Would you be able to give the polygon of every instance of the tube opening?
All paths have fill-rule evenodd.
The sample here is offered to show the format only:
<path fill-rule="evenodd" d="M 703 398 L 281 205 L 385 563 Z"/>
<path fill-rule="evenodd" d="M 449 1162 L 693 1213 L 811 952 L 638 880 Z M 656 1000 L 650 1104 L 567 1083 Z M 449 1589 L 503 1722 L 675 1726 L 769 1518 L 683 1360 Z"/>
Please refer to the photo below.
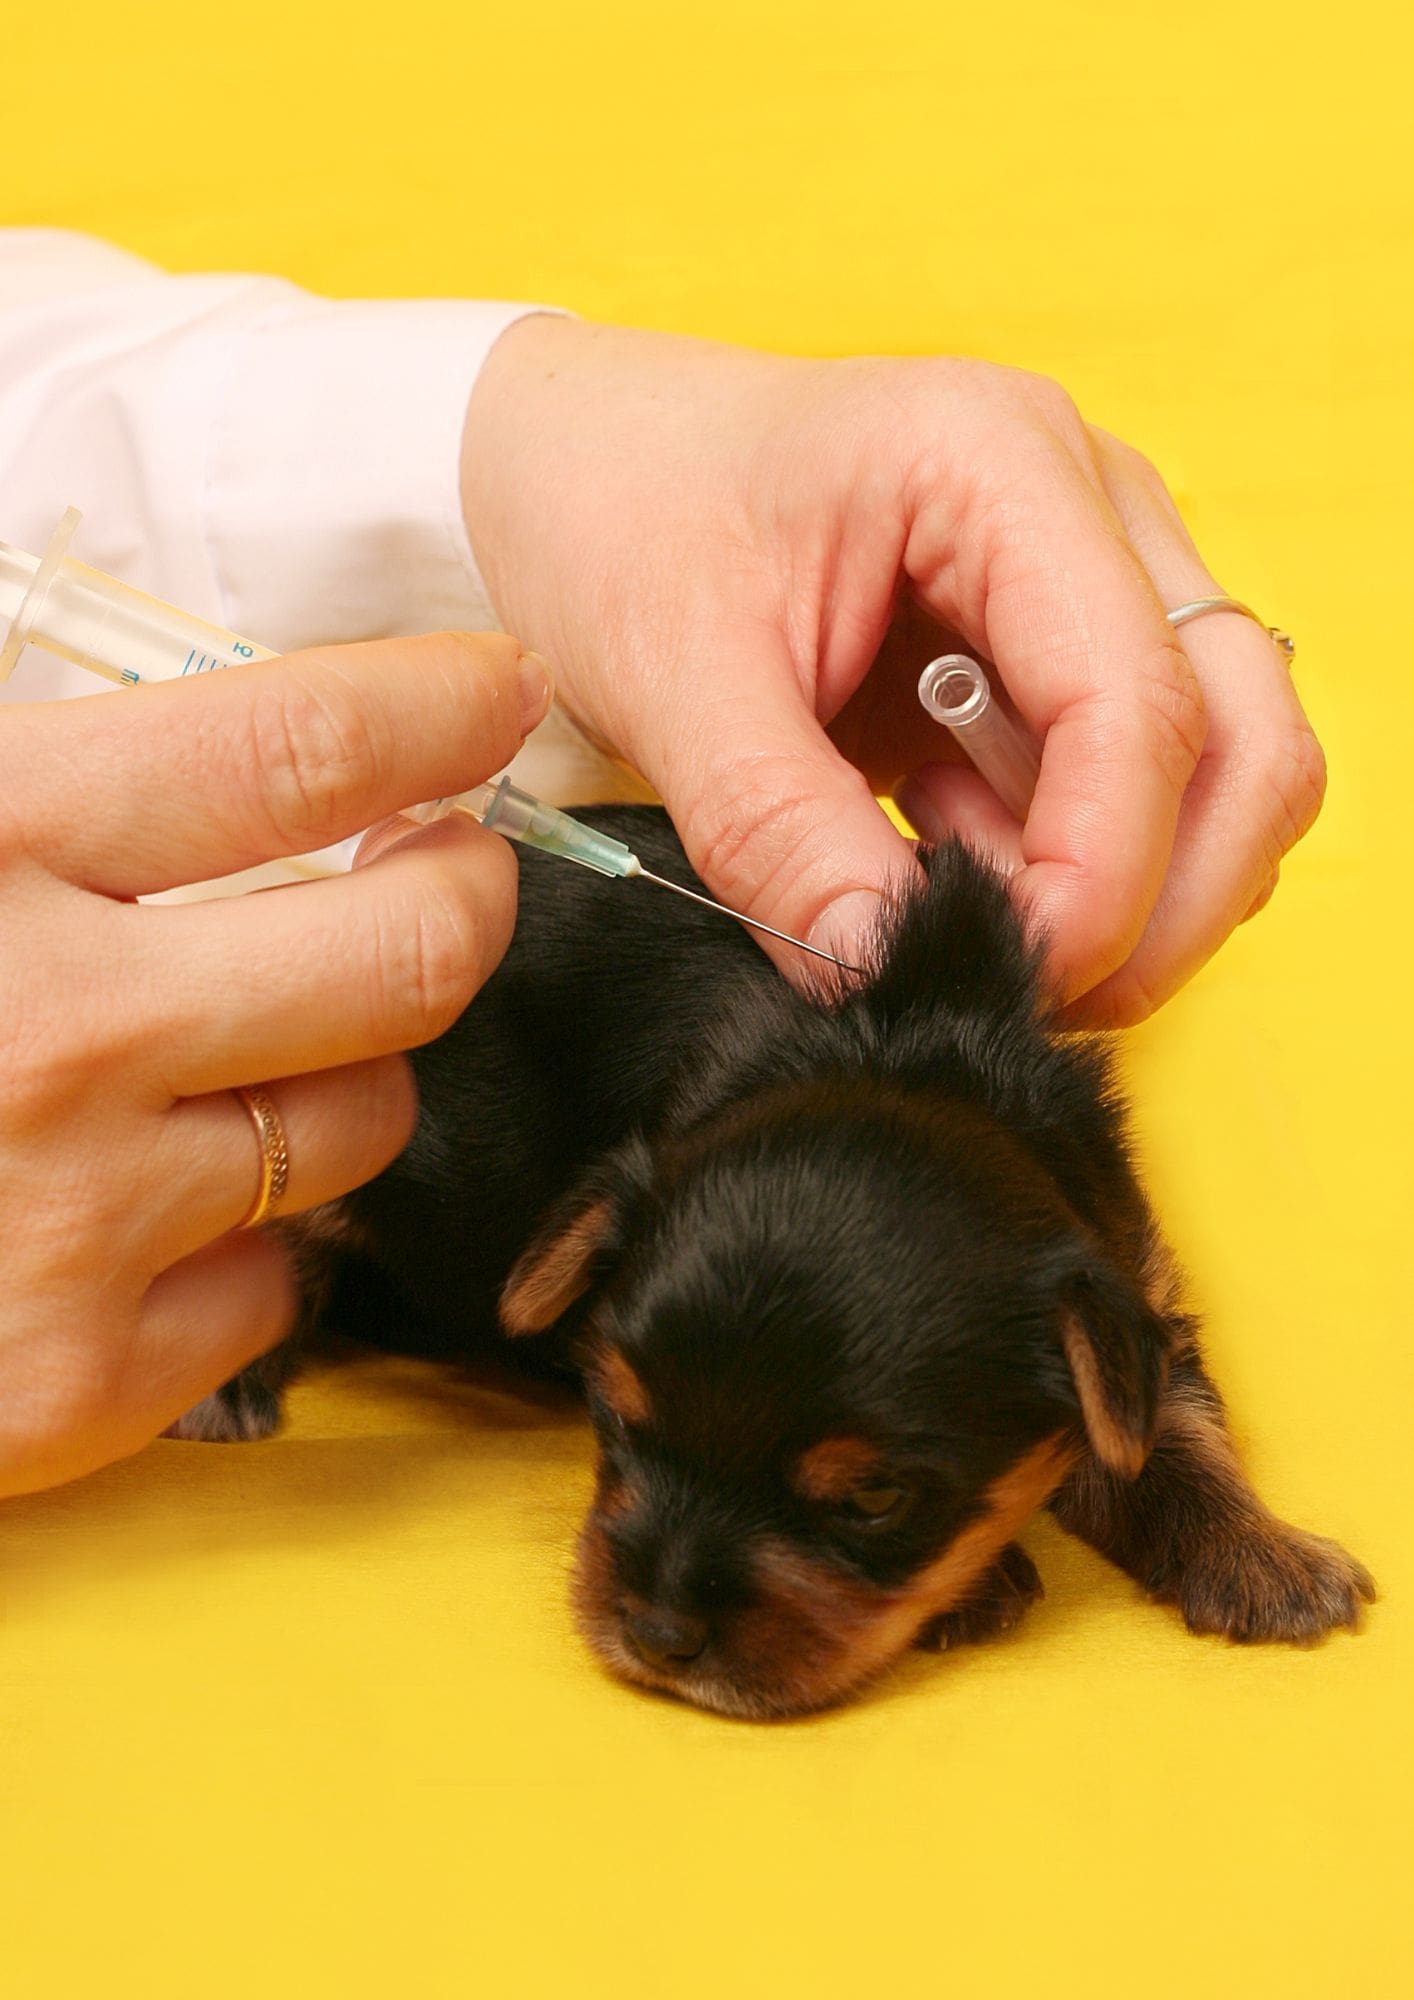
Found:
<path fill-rule="evenodd" d="M 934 660 L 923 670 L 918 687 L 920 701 L 937 720 L 950 728 L 956 729 L 974 723 L 985 713 L 991 698 L 988 682 L 978 662 L 966 655 L 946 655 Z"/>

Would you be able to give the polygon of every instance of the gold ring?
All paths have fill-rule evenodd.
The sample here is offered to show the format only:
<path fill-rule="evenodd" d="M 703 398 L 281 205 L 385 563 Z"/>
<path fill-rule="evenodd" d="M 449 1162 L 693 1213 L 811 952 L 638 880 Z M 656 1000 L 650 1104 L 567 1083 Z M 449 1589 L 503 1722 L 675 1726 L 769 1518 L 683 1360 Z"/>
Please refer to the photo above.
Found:
<path fill-rule="evenodd" d="M 253 1204 L 237 1228 L 249 1229 L 263 1222 L 284 1194 L 288 1180 L 289 1154 L 285 1132 L 278 1113 L 269 1095 L 261 1087 L 236 1087 L 234 1092 L 243 1104 L 254 1126 L 260 1150 L 260 1180 Z"/>
<path fill-rule="evenodd" d="M 1166 613 L 1167 621 L 1176 628 L 1193 619 L 1211 612 L 1228 611 L 1242 615 L 1255 622 L 1267 633 L 1290 667 L 1294 659 L 1295 645 L 1291 636 L 1278 628 L 1267 625 L 1253 609 L 1235 598 L 1221 595 L 1189 601 Z"/>

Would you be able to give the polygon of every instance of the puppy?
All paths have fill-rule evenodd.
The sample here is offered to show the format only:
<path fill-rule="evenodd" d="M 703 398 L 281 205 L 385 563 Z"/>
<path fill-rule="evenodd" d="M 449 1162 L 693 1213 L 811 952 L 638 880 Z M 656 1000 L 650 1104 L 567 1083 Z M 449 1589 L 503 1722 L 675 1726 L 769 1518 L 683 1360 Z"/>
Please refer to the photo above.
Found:
<path fill-rule="evenodd" d="M 1016 1535 L 1040 1506 L 1182 1612 L 1192 1631 L 1305 1642 L 1355 1620 L 1371 1579 L 1342 1549 L 1278 1522 L 1245 1480 L 1130 1156 L 1105 1046 L 1047 1024 L 1038 969 L 1000 879 L 961 845 L 926 855 L 926 878 L 883 926 L 866 976 L 812 1002 L 793 991 L 738 929 L 684 904 L 525 854 L 518 931 L 505 964 L 454 1029 L 414 1057 L 423 1109 L 414 1144 L 379 1180 L 293 1229 L 314 1296 L 335 1252 L 399 1300 L 400 1344 L 463 1356 L 509 1335 L 528 1353 L 570 1356 L 586 1387 L 600 1452 L 595 1499 L 580 1541 L 573 1591 L 591 1645 L 621 1677 L 735 1716 L 788 1716 L 840 1701 L 912 1644 L 943 1646 L 1007 1629 L 1042 1590 Z M 279 1360 L 244 1375 L 186 1420 L 186 1435 L 250 1434 L 274 1423 Z M 666 876 L 694 880 L 664 815 L 649 808 L 602 808 L 587 815 Z"/>

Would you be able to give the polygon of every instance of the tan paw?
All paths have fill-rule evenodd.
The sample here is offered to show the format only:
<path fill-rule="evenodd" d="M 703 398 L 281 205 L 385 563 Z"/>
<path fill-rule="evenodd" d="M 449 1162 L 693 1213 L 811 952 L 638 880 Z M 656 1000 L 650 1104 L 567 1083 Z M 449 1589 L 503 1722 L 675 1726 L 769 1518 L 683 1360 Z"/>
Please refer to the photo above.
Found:
<path fill-rule="evenodd" d="M 1178 1602 L 1190 1631 L 1216 1633 L 1242 1643 L 1277 1641 L 1311 1645 L 1335 1627 L 1357 1627 L 1362 1603 L 1374 1600 L 1376 1587 L 1368 1571 L 1334 1541 L 1305 1533 L 1273 1519 L 1255 1523 L 1250 1532 L 1238 1538 L 1218 1537 L 1170 1583 L 1160 1581 L 1156 1593 Z"/>
<path fill-rule="evenodd" d="M 246 1371 L 194 1406 L 164 1432 L 163 1436 L 189 1441 L 228 1443 L 254 1441 L 270 1436 L 278 1426 L 281 1415 L 280 1396 L 251 1371 Z"/>

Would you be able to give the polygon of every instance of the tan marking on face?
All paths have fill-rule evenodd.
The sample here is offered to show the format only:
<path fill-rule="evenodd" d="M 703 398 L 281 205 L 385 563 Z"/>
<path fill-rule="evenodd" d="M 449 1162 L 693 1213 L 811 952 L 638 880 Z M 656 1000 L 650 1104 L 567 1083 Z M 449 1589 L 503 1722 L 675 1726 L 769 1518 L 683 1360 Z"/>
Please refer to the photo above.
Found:
<path fill-rule="evenodd" d="M 848 1436 L 822 1440 L 802 1455 L 795 1469 L 795 1485 L 808 1498 L 821 1501 L 846 1498 L 878 1466 L 879 1456 L 875 1448 L 862 1439 Z"/>
<path fill-rule="evenodd" d="M 614 1521 L 632 1513 L 639 1502 L 639 1496 L 626 1480 L 619 1478 L 605 1478 L 600 1479 L 596 1508 L 599 1518 L 604 1521 Z"/>
<path fill-rule="evenodd" d="M 591 1365 L 591 1370 L 597 1389 L 610 1410 L 627 1424 L 645 1425 L 651 1421 L 652 1407 L 648 1393 L 641 1380 L 622 1353 L 613 1348 L 604 1348 L 597 1353 Z"/>
<path fill-rule="evenodd" d="M 586 1206 L 551 1242 L 528 1251 L 513 1268 L 500 1299 L 499 1314 L 503 1330 L 513 1337 L 537 1333 L 548 1329 L 588 1287 L 593 1256 L 606 1235 L 610 1220 L 610 1204 L 605 1198 Z"/>
<path fill-rule="evenodd" d="M 802 1713 L 828 1704 L 853 1685 L 853 1676 L 841 1675 L 840 1665 L 863 1641 L 893 1594 L 810 1559 L 789 1544 L 768 1541 L 756 1551 L 755 1572 L 762 1600 L 739 1619 L 736 1649 L 753 1667 L 752 1681 L 770 1686 L 774 1713 Z"/>
<path fill-rule="evenodd" d="M 827 1683 L 816 1687 L 812 1706 L 840 1697 L 905 1650 L 925 1625 L 960 1604 L 1024 1522 L 1057 1487 L 1079 1454 L 1059 1433 L 1038 1445 L 992 1484 L 984 1497 L 985 1512 L 964 1528 L 944 1552 L 899 1591 L 862 1593 L 858 1584 L 828 1591 L 844 1615 L 840 1630 L 841 1642 L 829 1667 Z M 825 1614 L 823 1602 L 815 1610 L 816 1618 Z M 797 1575 L 797 1587 L 807 1579 Z"/>
<path fill-rule="evenodd" d="M 730 1640 L 730 1660 L 717 1667 L 675 1674 L 650 1666 L 623 1637 L 619 1607 L 636 1601 L 621 1590 L 603 1523 L 612 1516 L 602 1507 L 589 1517 L 580 1537 L 572 1583 L 572 1604 L 581 1630 L 604 1663 L 624 1681 L 659 1692 L 668 1692 L 715 1712 L 754 1720 L 800 1713 L 822 1705 L 815 1691 L 835 1649 L 836 1634 L 819 1619 L 819 1606 L 808 1596 L 795 1602 L 785 1588 L 775 1597 L 737 1616 Z M 838 1602 L 829 1606 L 832 1617 L 840 1618 Z M 860 1617 L 866 1612 L 861 1591 Z"/>
<path fill-rule="evenodd" d="M 1082 1408 L 1088 1438 L 1098 1457 L 1113 1470 L 1128 1478 L 1136 1478 L 1148 1455 L 1142 1440 L 1121 1428 L 1108 1405 L 1095 1353 L 1089 1335 L 1078 1319 L 1068 1316 L 1062 1328 L 1062 1342 Z"/>
<path fill-rule="evenodd" d="M 624 1673 L 633 1663 L 618 1636 L 618 1621 L 615 1613 L 616 1583 L 612 1553 L 602 1525 L 603 1518 L 611 1518 L 616 1510 L 611 1495 L 609 1506 L 597 1506 L 586 1521 L 578 1542 L 571 1586 L 572 1605 L 586 1636 L 612 1667 Z"/>
<path fill-rule="evenodd" d="M 839 1700 L 905 1650 L 924 1626 L 962 1602 L 1031 1513 L 1053 1492 L 1082 1454 L 1066 1434 L 1057 1434 L 1031 1450 L 987 1489 L 984 1514 L 964 1528 L 940 1556 L 901 1589 L 883 1589 L 808 1558 L 788 1543 L 765 1539 L 752 1549 L 759 1600 L 736 1615 L 712 1646 L 719 1659 L 681 1676 L 662 1675 L 638 1660 L 619 1633 L 613 1556 L 601 1524 L 602 1516 L 591 1515 L 580 1541 L 574 1586 L 575 1606 L 583 1631 L 606 1663 L 624 1679 L 678 1694 L 702 1706 L 742 1717 L 808 1713 Z"/>

